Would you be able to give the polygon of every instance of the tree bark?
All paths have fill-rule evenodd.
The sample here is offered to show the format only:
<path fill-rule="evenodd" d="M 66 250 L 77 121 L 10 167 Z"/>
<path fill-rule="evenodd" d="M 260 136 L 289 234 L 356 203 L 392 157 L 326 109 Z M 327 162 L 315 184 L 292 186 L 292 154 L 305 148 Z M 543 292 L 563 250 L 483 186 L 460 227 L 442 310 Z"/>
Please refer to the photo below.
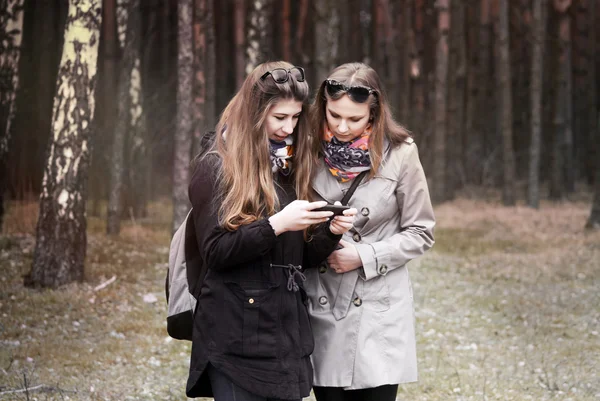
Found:
<path fill-rule="evenodd" d="M 464 132 L 466 85 L 466 57 L 465 6 L 464 2 L 456 1 L 452 3 L 451 14 L 452 28 L 449 35 L 450 44 L 449 61 L 449 71 L 448 76 L 450 87 L 448 91 L 447 130 L 447 152 L 448 156 L 447 171 L 447 182 L 446 195 L 447 199 L 454 199 L 456 192 L 464 181 L 464 168 L 461 153 Z"/>
<path fill-rule="evenodd" d="M 528 186 L 528 205 L 533 208 L 539 208 L 540 195 L 539 192 L 541 149 L 542 123 L 542 105 L 543 83 L 545 32 L 546 19 L 545 18 L 545 12 L 547 5 L 546 0 L 533 0 L 532 42 L 531 75 L 531 85 L 530 89 L 531 93 L 531 131 L 530 160 Z"/>
<path fill-rule="evenodd" d="M 492 69 L 493 52 L 491 36 L 492 32 L 491 15 L 491 0 L 481 0 L 479 35 L 479 52 L 478 84 L 480 88 L 479 106 L 477 114 L 478 118 L 477 126 L 479 127 L 479 134 L 483 142 L 481 151 L 478 156 L 479 159 L 474 170 L 473 177 L 475 184 L 481 184 L 486 181 L 485 172 L 485 166 L 487 162 L 487 158 L 491 157 L 494 146 L 490 145 L 489 138 L 494 136 L 495 132 L 493 124 L 494 119 L 491 113 L 494 107 L 492 102 L 493 98 Z"/>
<path fill-rule="evenodd" d="M 406 45 L 401 46 L 402 50 L 401 58 L 403 66 L 400 87 L 399 102 L 398 106 L 400 111 L 399 115 L 402 123 L 407 125 L 410 124 L 410 118 L 412 110 L 411 97 L 411 80 L 413 69 L 413 64 L 416 60 L 416 56 L 415 36 L 413 30 L 413 6 L 414 0 L 405 0 L 403 9 L 401 14 L 402 18 L 402 32 L 397 32 L 397 38 Z M 409 126 L 408 128 L 412 130 L 415 127 Z"/>
<path fill-rule="evenodd" d="M 596 166 L 595 171 L 594 197 L 591 210 L 590 216 L 586 224 L 586 228 L 600 230 L 600 162 L 597 157 L 595 161 Z M 598 144 L 600 141 L 600 112 L 597 114 L 598 118 L 596 126 L 593 133 L 596 139 L 595 143 L 596 149 L 600 148 Z"/>
<path fill-rule="evenodd" d="M 446 121 L 447 113 L 448 59 L 448 36 L 450 25 L 450 17 L 449 12 L 450 0 L 439 0 L 437 3 L 438 19 L 438 35 L 436 51 L 435 86 L 435 103 L 434 107 L 435 113 L 434 123 L 433 166 L 433 201 L 438 203 L 447 200 L 447 195 L 446 156 L 447 146 L 446 142 L 447 128 Z"/>
<path fill-rule="evenodd" d="M 246 4 L 245 0 L 235 0 L 234 20 L 235 54 L 235 73 L 236 91 L 240 88 L 245 78 L 246 74 L 245 68 L 246 64 L 246 37 L 245 33 L 246 21 L 245 22 L 246 14 Z M 214 29 L 214 27 L 210 29 Z"/>
<path fill-rule="evenodd" d="M 478 35 L 479 31 L 481 2 L 478 0 L 476 5 L 467 8 L 467 51 L 468 55 L 467 70 L 467 95 L 465 117 L 465 130 L 462 159 L 464 160 L 465 172 L 465 179 L 470 184 L 475 184 L 480 176 L 480 160 L 483 148 L 483 142 L 481 128 L 479 124 L 480 120 L 477 114 L 480 100 L 482 97 L 483 91 L 478 80 L 481 60 L 479 58 L 479 44 Z"/>
<path fill-rule="evenodd" d="M 246 68 L 246 74 L 251 73 L 254 68 L 259 64 L 266 61 L 269 50 L 267 39 L 268 11 L 268 4 L 269 0 L 255 0 L 251 2 L 251 7 L 249 16 L 248 33 L 247 61 Z"/>
<path fill-rule="evenodd" d="M 131 128 L 130 107 L 130 98 L 131 74 L 135 65 L 134 42 L 134 28 L 132 24 L 135 0 L 118 0 L 119 5 L 115 9 L 114 16 L 117 20 L 117 28 L 119 43 L 123 51 L 120 65 L 117 94 L 118 114 L 113 135 L 112 148 L 110 155 L 109 172 L 109 196 L 107 210 L 107 235 L 119 235 L 122 210 L 123 182 L 124 178 L 124 158 L 126 137 Z"/>
<path fill-rule="evenodd" d="M 40 198 L 40 210 L 37 228 L 37 238 L 30 277 L 26 278 L 27 284 L 45 287 L 56 287 L 74 281 L 82 281 L 84 274 L 84 263 L 86 251 L 86 228 L 85 205 L 87 194 L 87 175 L 89 163 L 90 127 L 94 112 L 94 96 L 100 23 L 102 18 L 100 0 L 70 0 L 66 26 L 64 47 L 59 69 L 53 112 L 52 138 L 43 180 L 43 189 Z"/>
<path fill-rule="evenodd" d="M 193 154 L 198 154 L 200 151 L 201 140 L 206 130 L 205 106 L 206 98 L 206 78 L 204 68 L 206 64 L 205 58 L 206 52 L 206 38 L 205 25 L 206 3 L 213 0 L 194 0 L 193 31 L 194 58 L 193 63 L 193 120 L 192 124 L 193 136 Z"/>
<path fill-rule="evenodd" d="M 184 220 L 190 207 L 187 192 L 187 188 L 189 181 L 189 168 L 192 143 L 192 107 L 193 59 L 192 0 L 181 0 L 178 4 L 178 77 L 177 100 L 177 119 L 174 140 L 173 197 L 173 233 Z"/>
<path fill-rule="evenodd" d="M 24 0 L 7 0 L 0 3 L 0 89 L 0 143 L 0 232 L 2 228 L 4 215 L 4 196 L 7 180 L 7 170 L 6 166 L 11 134 L 11 127 L 15 114 L 15 102 L 18 83 L 18 69 L 23 31 L 23 12 Z"/>
<path fill-rule="evenodd" d="M 554 7 L 559 16 L 559 33 L 558 44 L 559 48 L 558 63 L 558 74 L 556 78 L 557 87 L 556 98 L 556 106 L 554 120 L 555 133 L 553 144 L 553 164 L 550 197 L 556 200 L 561 199 L 565 196 L 565 192 L 569 192 L 574 179 L 573 170 L 571 112 L 571 49 L 570 18 L 568 10 L 571 4 L 571 0 L 554 0 Z"/>
<path fill-rule="evenodd" d="M 327 77 L 327 75 L 337 62 L 339 51 L 340 23 L 340 18 L 339 11 L 333 0 L 331 1 L 316 1 L 315 5 L 316 13 L 316 20 L 315 26 L 316 35 L 315 46 L 316 72 L 316 82 L 320 85 Z"/>
<path fill-rule="evenodd" d="M 499 35 L 498 50 L 499 58 L 497 64 L 498 84 L 501 97 L 501 104 L 500 108 L 502 112 L 501 118 L 503 161 L 503 185 L 502 198 L 504 206 L 512 206 L 516 204 L 515 187 L 515 159 L 513 145 L 512 89 L 511 74 L 509 34 L 509 7 L 508 0 L 500 0 L 499 21 Z"/>

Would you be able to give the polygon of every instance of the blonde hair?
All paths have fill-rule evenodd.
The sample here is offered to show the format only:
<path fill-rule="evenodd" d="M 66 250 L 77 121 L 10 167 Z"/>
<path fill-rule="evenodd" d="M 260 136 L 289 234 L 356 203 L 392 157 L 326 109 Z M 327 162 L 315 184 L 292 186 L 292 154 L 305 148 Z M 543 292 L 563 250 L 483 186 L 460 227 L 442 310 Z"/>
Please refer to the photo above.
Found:
<path fill-rule="evenodd" d="M 263 74 L 276 68 L 283 68 L 287 70 L 295 66 L 286 62 L 280 61 L 265 63 L 258 66 L 247 76 L 240 89 L 225 108 L 217 125 L 214 147 L 222 160 L 219 176 L 219 222 L 226 230 L 233 231 L 241 226 L 257 220 L 262 216 L 269 216 L 277 212 L 280 206 L 273 179 L 268 137 L 264 124 L 269 111 L 280 101 L 290 99 L 302 102 L 302 112 L 293 133 L 295 150 L 292 165 L 292 176 L 295 183 L 296 194 L 299 199 L 308 199 L 309 185 L 313 162 L 311 160 L 309 128 L 305 110 L 309 92 L 307 81 L 298 82 L 292 74 L 288 74 L 288 82 L 277 84 L 271 75 L 262 80 Z"/>
<path fill-rule="evenodd" d="M 334 80 L 347 86 L 359 85 L 368 87 L 376 91 L 377 95 L 371 94 L 368 100 L 370 111 L 370 120 L 372 127 L 372 132 L 369 139 L 369 151 L 372 167 L 369 177 L 373 177 L 381 165 L 383 154 L 384 136 L 388 139 L 392 146 L 397 146 L 411 136 L 410 132 L 394 120 L 384 91 L 379 77 L 375 70 L 363 63 L 346 63 L 335 68 L 327 79 Z M 325 91 L 325 81 L 321 84 L 311 109 L 311 118 L 313 131 L 318 137 L 313 141 L 312 148 L 313 157 L 318 157 L 322 152 L 321 138 L 323 127 L 326 122 L 326 103 L 328 98 L 338 99 L 346 93 L 341 91 L 332 98 Z"/>

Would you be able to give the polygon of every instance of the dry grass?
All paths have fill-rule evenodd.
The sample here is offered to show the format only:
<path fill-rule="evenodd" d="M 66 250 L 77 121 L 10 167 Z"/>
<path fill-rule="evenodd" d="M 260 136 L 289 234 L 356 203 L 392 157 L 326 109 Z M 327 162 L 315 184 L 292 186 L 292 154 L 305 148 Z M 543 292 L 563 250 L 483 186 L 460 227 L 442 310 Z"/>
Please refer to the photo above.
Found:
<path fill-rule="evenodd" d="M 589 212 L 589 203 L 543 204 L 539 212 L 524 207 L 504 208 L 491 202 L 461 200 L 437 207 L 436 247 L 410 267 L 416 300 L 420 382 L 400 387 L 398 400 L 577 400 L 588 401 L 600 399 L 600 233 L 582 230 Z M 151 208 L 148 220 L 125 222 L 120 238 L 106 238 L 104 220 L 89 218 L 86 281 L 53 292 L 22 288 L 22 275 L 29 271 L 34 243 L 32 235 L 15 234 L 14 227 L 0 239 L 0 393 L 29 386 L 46 385 L 46 389 L 28 395 L 31 400 L 144 400 L 183 399 L 190 343 L 168 340 L 165 329 L 164 279 L 168 249 L 170 209 L 159 203 Z M 25 393 L 0 394 L 2 400 L 27 400 Z M 101 291 L 94 291 L 94 287 L 116 275 L 116 281 Z M 152 294 L 158 302 L 146 303 L 143 297 Z"/>

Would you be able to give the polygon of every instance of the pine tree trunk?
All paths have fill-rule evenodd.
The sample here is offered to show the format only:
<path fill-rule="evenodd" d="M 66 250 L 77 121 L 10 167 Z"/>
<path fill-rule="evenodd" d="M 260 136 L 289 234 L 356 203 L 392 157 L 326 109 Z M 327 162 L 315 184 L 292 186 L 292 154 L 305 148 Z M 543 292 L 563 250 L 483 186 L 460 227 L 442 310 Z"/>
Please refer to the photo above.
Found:
<path fill-rule="evenodd" d="M 206 96 L 206 78 L 204 68 L 206 64 L 205 58 L 206 50 L 206 40 L 205 23 L 206 3 L 213 0 L 194 0 L 193 27 L 193 43 L 194 47 L 193 74 L 193 120 L 192 124 L 193 136 L 193 155 L 200 153 L 201 144 L 201 140 L 206 130 L 205 106 Z"/>
<path fill-rule="evenodd" d="M 481 0 L 479 35 L 479 54 L 478 83 L 480 90 L 477 125 L 479 128 L 479 134 L 483 142 L 483 146 L 479 155 L 480 159 L 474 173 L 475 184 L 482 184 L 486 181 L 485 172 L 485 166 L 493 150 L 493 146 L 489 145 L 489 138 L 495 136 L 495 128 L 493 125 L 492 110 L 494 109 L 493 98 L 492 72 L 493 48 L 491 34 L 492 34 L 491 13 L 491 0 Z"/>
<path fill-rule="evenodd" d="M 413 114 L 411 112 L 410 125 L 415 132 L 422 136 L 425 134 L 425 83 L 426 75 L 424 69 L 425 47 L 425 29 L 424 25 L 425 11 L 424 0 L 413 0 L 415 9 L 414 24 L 414 33 L 415 53 L 413 61 L 411 64 L 411 85 L 413 101 Z"/>
<path fill-rule="evenodd" d="M 512 108 L 512 88 L 511 73 L 509 35 L 509 7 L 508 0 L 500 0 L 499 21 L 499 31 L 498 52 L 499 58 L 497 64 L 498 89 L 500 94 L 501 104 L 500 108 L 502 112 L 501 117 L 503 168 L 503 185 L 502 198 L 504 206 L 510 206 L 515 205 L 516 201 L 515 192 L 515 159 L 513 145 L 512 131 L 513 127 Z"/>
<path fill-rule="evenodd" d="M 245 21 L 246 15 L 246 0 L 235 0 L 234 19 L 235 54 L 235 73 L 236 91 L 240 88 L 245 78 L 246 74 L 245 68 L 246 64 L 246 55 L 245 51 L 246 47 L 246 40 L 245 29 L 246 25 Z"/>
<path fill-rule="evenodd" d="M 267 5 L 270 0 L 252 0 L 248 24 L 248 40 L 247 55 L 246 74 L 248 74 L 259 64 L 267 61 L 267 55 L 269 52 L 267 33 L 268 23 L 268 9 Z"/>
<path fill-rule="evenodd" d="M 585 228 L 600 230 L 600 160 L 596 157 L 595 164 L 595 173 L 594 196 L 593 202 L 590 215 Z M 595 147 L 597 151 L 600 147 L 600 111 L 597 115 L 597 123 L 593 133 L 596 139 L 595 142 Z"/>
<path fill-rule="evenodd" d="M 447 115 L 448 60 L 448 36 L 450 25 L 450 17 L 449 12 L 450 0 L 440 0 L 437 2 L 438 22 L 438 35 L 436 51 L 435 86 L 435 102 L 434 106 L 435 114 L 434 120 L 433 169 L 433 186 L 432 197 L 434 202 L 441 202 L 447 199 L 446 155 L 447 149 L 446 139 L 447 129 L 446 121 Z"/>
<path fill-rule="evenodd" d="M 413 6 L 414 0 L 405 0 L 402 12 L 402 33 L 398 32 L 398 40 L 406 44 L 401 47 L 402 51 L 401 58 L 403 66 L 400 86 L 399 103 L 398 107 L 400 111 L 399 115 L 402 123 L 407 125 L 410 124 L 410 117 L 412 112 L 411 91 L 412 93 L 411 83 L 416 55 L 415 36 L 413 30 Z M 407 127 L 412 130 L 412 126 Z"/>
<path fill-rule="evenodd" d="M 130 96 L 131 76 L 135 63 L 135 44 L 134 20 L 133 13 L 135 12 L 138 1 L 134 0 L 119 0 L 115 15 L 117 19 L 117 29 L 119 42 L 123 55 L 121 59 L 117 91 L 118 117 L 115 124 L 109 167 L 109 195 L 107 211 L 107 235 L 118 235 L 120 231 L 120 222 L 122 214 L 122 205 L 125 151 L 126 136 L 131 129 L 130 104 L 131 106 Z"/>
<path fill-rule="evenodd" d="M 11 125 L 15 115 L 15 101 L 18 84 L 18 69 L 23 31 L 23 12 L 24 0 L 6 0 L 0 3 L 0 89 L 0 143 L 0 232 L 2 228 L 4 215 L 4 193 L 6 189 L 7 177 L 7 170 L 6 165 L 11 133 Z"/>
<path fill-rule="evenodd" d="M 102 17 L 100 0 L 70 0 L 64 44 L 57 82 L 57 90 L 53 111 L 52 138 L 43 180 L 43 188 L 40 198 L 40 210 L 37 228 L 37 237 L 31 273 L 27 281 L 35 286 L 52 287 L 83 279 L 86 250 L 86 227 L 85 204 L 87 196 L 87 176 L 89 163 L 90 129 L 94 111 L 94 95 L 99 35 L 99 25 Z"/>
<path fill-rule="evenodd" d="M 192 4 L 192 0 L 181 0 L 178 5 L 178 80 L 177 103 L 177 117 L 174 141 L 173 194 L 173 231 L 175 231 L 184 220 L 190 207 L 187 192 L 187 188 L 189 181 L 189 168 L 192 143 L 192 107 L 193 63 Z"/>
<path fill-rule="evenodd" d="M 447 170 L 447 182 L 446 195 L 447 199 L 454 199 L 456 192 L 464 181 L 464 168 L 462 163 L 461 152 L 463 140 L 465 115 L 466 76 L 465 21 L 465 2 L 456 1 L 452 3 L 451 14 L 452 27 L 449 38 L 450 42 L 449 65 L 449 82 L 447 120 L 447 153 L 448 157 Z"/>
<path fill-rule="evenodd" d="M 545 12 L 547 5 L 546 0 L 533 0 L 532 43 L 531 86 L 531 131 L 530 160 L 528 186 L 528 205 L 533 208 L 539 208 L 540 195 L 539 193 L 541 150 L 542 122 L 542 108 L 544 57 L 545 33 L 545 24 L 546 26 Z"/>
<path fill-rule="evenodd" d="M 479 43 L 478 37 L 480 20 L 479 18 L 480 10 L 480 3 L 478 0 L 476 4 L 467 9 L 467 47 L 468 59 L 466 75 L 467 75 L 467 95 L 465 117 L 465 131 L 462 157 L 464 161 L 465 171 L 465 179 L 470 184 L 475 184 L 480 176 L 480 159 L 483 147 L 481 128 L 478 124 L 480 120 L 477 114 L 481 97 L 483 92 L 478 81 L 478 75 L 480 67 L 479 53 L 478 49 Z"/>
<path fill-rule="evenodd" d="M 214 15 L 214 2 L 209 0 L 206 3 L 204 23 L 205 37 L 206 42 L 204 76 L 205 74 L 205 104 L 204 108 L 205 112 L 205 123 L 208 130 L 214 130 L 217 122 L 216 91 L 217 74 L 216 67 L 216 45 Z M 244 52 L 242 51 L 240 55 L 239 66 L 243 69 Z"/>
<path fill-rule="evenodd" d="M 550 197 L 555 200 L 562 199 L 569 190 L 569 185 L 574 179 L 572 167 L 573 158 L 572 151 L 571 104 L 571 61 L 570 18 L 568 10 L 571 4 L 571 0 L 554 0 L 554 6 L 559 17 L 559 33 L 558 44 L 559 48 L 558 63 L 558 71 L 556 79 L 557 86 L 556 99 L 556 106 L 554 120 L 553 162 L 550 192 Z"/>

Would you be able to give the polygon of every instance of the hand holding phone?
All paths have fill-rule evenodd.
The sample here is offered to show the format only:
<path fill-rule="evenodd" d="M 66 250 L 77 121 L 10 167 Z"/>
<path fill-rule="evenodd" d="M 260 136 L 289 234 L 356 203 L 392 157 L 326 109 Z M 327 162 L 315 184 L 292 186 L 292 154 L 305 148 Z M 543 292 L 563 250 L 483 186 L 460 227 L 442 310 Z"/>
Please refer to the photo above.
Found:
<path fill-rule="evenodd" d="M 330 211 L 334 213 L 333 216 L 343 215 L 343 211 L 350 209 L 350 206 L 344 205 L 332 204 L 328 204 L 328 205 L 315 209 L 312 210 L 315 211 Z"/>

